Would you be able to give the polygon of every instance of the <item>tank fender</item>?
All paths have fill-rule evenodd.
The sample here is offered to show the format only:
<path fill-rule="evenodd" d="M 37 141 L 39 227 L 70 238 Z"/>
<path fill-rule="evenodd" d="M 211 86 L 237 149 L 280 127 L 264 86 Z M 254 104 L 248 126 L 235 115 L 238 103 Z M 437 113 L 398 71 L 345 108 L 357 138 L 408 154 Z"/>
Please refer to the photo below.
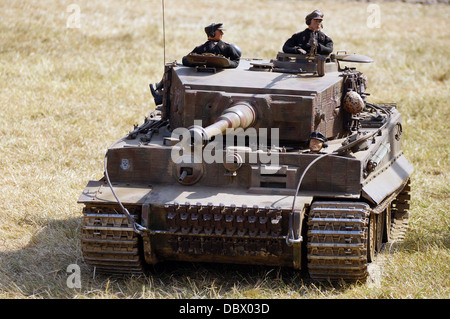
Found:
<path fill-rule="evenodd" d="M 106 182 L 102 180 L 98 181 L 89 181 L 79 198 L 77 203 L 84 204 L 116 204 L 117 202 L 110 188 Z M 147 185 L 135 185 L 131 188 L 128 184 L 120 183 L 114 183 L 114 190 L 122 203 L 133 205 L 135 204 L 140 205 L 144 204 L 148 195 L 150 194 L 152 189 Z"/>
<path fill-rule="evenodd" d="M 375 174 L 364 181 L 362 189 L 362 196 L 374 203 L 379 204 L 388 196 L 396 190 L 409 178 L 413 171 L 413 167 L 401 153 L 399 156 L 375 172 Z"/>

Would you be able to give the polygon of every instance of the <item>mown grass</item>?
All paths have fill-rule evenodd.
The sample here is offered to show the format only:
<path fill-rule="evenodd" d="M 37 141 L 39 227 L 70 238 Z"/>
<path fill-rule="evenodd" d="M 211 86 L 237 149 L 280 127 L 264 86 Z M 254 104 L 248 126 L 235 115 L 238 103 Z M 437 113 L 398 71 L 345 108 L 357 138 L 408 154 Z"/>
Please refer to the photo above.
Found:
<path fill-rule="evenodd" d="M 224 40 L 239 44 L 245 57 L 272 58 L 291 34 L 304 27 L 303 16 L 317 7 L 325 12 L 325 31 L 335 42 L 335 50 L 345 50 L 371 56 L 375 64 L 358 66 L 369 78 L 370 101 L 379 102 L 397 102 L 403 115 L 403 149 L 413 166 L 410 230 L 404 243 L 389 253 L 383 253 L 383 267 L 379 282 L 359 285 L 320 285 L 310 282 L 304 274 L 290 269 L 228 265 L 166 264 L 158 267 L 156 273 L 148 277 L 111 277 L 92 274 L 81 259 L 80 242 L 81 208 L 76 202 L 87 181 L 101 178 L 104 152 L 110 144 L 131 130 L 133 124 L 141 122 L 154 106 L 147 83 L 160 81 L 164 62 L 160 0 L 95 2 L 75 0 L 80 9 L 80 28 L 66 28 L 70 14 L 67 1 L 16 1 L 0 2 L 0 298 L 450 298 L 448 143 L 450 65 L 447 55 L 450 51 L 449 6 L 380 2 L 381 28 L 367 27 L 368 3 L 331 1 L 222 1 L 210 0 L 190 1 L 166 0 L 166 61 L 179 60 L 195 46 L 204 41 L 203 27 L 212 22 L 224 22 L 227 28 Z M 68 289 L 66 268 L 70 263 L 81 266 L 81 289 Z"/>

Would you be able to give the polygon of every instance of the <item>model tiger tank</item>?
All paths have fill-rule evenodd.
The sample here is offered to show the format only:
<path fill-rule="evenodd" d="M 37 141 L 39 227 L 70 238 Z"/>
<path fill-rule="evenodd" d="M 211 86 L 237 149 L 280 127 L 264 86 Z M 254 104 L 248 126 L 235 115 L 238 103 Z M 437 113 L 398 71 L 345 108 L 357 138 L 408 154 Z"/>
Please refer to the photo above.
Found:
<path fill-rule="evenodd" d="M 163 80 L 163 102 L 143 123 L 110 147 L 105 155 L 104 176 L 101 180 L 89 182 L 78 201 L 83 204 L 82 249 L 85 262 L 99 271 L 110 273 L 145 273 L 149 266 L 164 261 L 231 263 L 306 268 L 313 279 L 363 281 L 368 277 L 368 268 L 383 243 L 401 240 L 407 228 L 412 167 L 402 153 L 401 144 L 402 131 L 401 116 L 395 104 L 375 104 L 367 102 L 367 78 L 354 68 L 346 66 L 346 62 L 373 62 L 369 57 L 342 52 L 329 57 L 309 56 L 279 53 L 274 60 L 242 59 L 236 69 L 223 68 L 223 57 L 191 57 L 194 66 L 186 67 L 175 62 L 166 64 Z"/>

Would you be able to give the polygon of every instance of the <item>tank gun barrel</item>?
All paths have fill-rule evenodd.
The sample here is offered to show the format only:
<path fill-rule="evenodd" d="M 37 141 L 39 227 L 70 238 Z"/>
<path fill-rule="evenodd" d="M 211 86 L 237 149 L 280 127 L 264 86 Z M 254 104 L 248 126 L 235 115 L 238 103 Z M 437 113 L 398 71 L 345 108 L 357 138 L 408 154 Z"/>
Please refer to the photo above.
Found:
<path fill-rule="evenodd" d="M 223 113 L 217 118 L 216 122 L 204 128 L 200 126 L 196 125 L 189 128 L 191 135 L 194 139 L 201 137 L 201 140 L 205 143 L 213 138 L 214 136 L 222 134 L 226 132 L 226 129 L 247 128 L 251 126 L 255 122 L 256 118 L 256 112 L 254 108 L 249 104 L 245 102 L 238 102 L 229 108 L 223 111 Z"/>

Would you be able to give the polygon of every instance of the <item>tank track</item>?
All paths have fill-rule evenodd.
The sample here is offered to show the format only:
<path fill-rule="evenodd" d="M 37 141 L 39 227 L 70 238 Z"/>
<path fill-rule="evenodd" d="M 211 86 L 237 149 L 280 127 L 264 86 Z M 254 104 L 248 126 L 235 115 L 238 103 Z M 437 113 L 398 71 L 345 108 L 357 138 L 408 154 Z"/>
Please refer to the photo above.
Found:
<path fill-rule="evenodd" d="M 134 232 L 133 228 L 126 215 L 119 213 L 121 211 L 119 207 L 109 206 L 86 206 L 83 210 L 82 233 L 82 252 L 84 261 L 98 272 L 113 274 L 134 274 L 139 275 L 145 273 L 144 261 L 140 248 L 140 237 Z M 140 208 L 127 207 L 131 215 L 136 219 L 137 214 L 136 210 Z"/>
<path fill-rule="evenodd" d="M 368 204 L 359 202 L 333 202 L 316 202 L 311 205 L 310 212 L 308 219 L 307 246 L 308 255 L 307 256 L 309 273 L 312 279 L 317 280 L 329 280 L 333 281 L 342 279 L 349 281 L 365 280 L 368 276 L 367 267 L 368 223 L 369 225 L 370 208 Z"/>
<path fill-rule="evenodd" d="M 409 219 L 410 197 L 410 182 L 409 180 L 403 189 L 396 198 L 392 201 L 390 209 L 391 213 L 390 228 L 389 242 L 399 242 L 404 240 L 408 226 Z"/>
<path fill-rule="evenodd" d="M 307 253 L 308 267 L 311 278 L 317 280 L 326 280 L 365 281 L 368 276 L 367 266 L 370 261 L 368 256 L 369 234 L 369 222 L 371 211 L 369 204 L 361 202 L 314 202 L 311 206 L 307 224 L 308 228 L 307 237 Z M 410 181 L 408 180 L 403 189 L 389 205 L 386 214 L 390 217 L 385 221 L 389 226 L 387 230 L 388 236 L 383 238 L 383 242 L 401 242 L 405 237 L 408 227 L 410 200 Z M 377 238 L 381 239 L 380 235 L 376 233 Z M 378 227 L 377 232 L 381 231 Z"/>

